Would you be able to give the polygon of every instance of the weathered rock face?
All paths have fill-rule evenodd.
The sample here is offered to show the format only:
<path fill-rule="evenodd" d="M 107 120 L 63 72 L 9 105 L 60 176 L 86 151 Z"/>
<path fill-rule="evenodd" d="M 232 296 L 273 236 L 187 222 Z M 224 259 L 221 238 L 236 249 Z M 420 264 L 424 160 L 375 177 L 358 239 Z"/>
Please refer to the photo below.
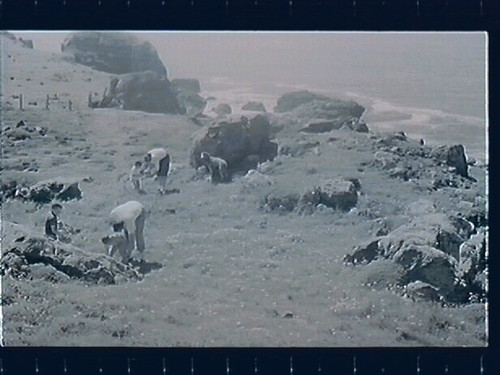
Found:
<path fill-rule="evenodd" d="M 431 152 L 430 156 L 435 158 L 439 161 L 445 163 L 449 166 L 456 169 L 456 172 L 460 175 L 464 177 L 468 177 L 468 166 L 464 147 L 461 145 L 455 145 L 453 146 L 442 146 L 435 149 Z"/>
<path fill-rule="evenodd" d="M 486 268 L 484 236 L 478 235 L 471 236 L 474 232 L 474 226 L 462 218 L 433 213 L 416 217 L 409 223 L 401 226 L 387 235 L 359 245 L 349 254 L 345 256 L 344 261 L 349 264 L 366 264 L 378 259 L 389 259 L 404 268 L 399 281 L 400 285 L 407 285 L 414 282 L 428 283 L 438 292 L 441 297 L 450 302 L 467 302 L 470 294 L 474 294 L 480 298 L 484 297 L 485 290 L 481 283 L 481 275 Z"/>
<path fill-rule="evenodd" d="M 72 57 L 75 62 L 88 66 L 96 70 L 116 74 L 121 74 L 147 71 L 151 71 L 163 76 L 167 76 L 167 70 L 161 61 L 155 48 L 148 42 L 140 40 L 131 34 L 123 33 L 81 32 L 77 32 L 68 36 L 62 44 L 61 48 L 63 52 Z"/>
<path fill-rule="evenodd" d="M 141 72 L 122 75 L 118 78 L 113 78 L 110 83 L 110 86 L 103 98 L 96 106 L 102 108 L 121 108 L 125 110 L 136 110 L 157 113 L 182 113 L 182 110 L 178 102 L 176 93 L 173 90 L 170 81 L 165 77 L 152 72 Z"/>
<path fill-rule="evenodd" d="M 362 106 L 352 101 L 346 101 L 335 99 L 322 95 L 315 94 L 308 91 L 299 91 L 285 94 L 277 100 L 277 106 L 273 109 L 277 113 L 293 112 L 294 116 L 306 118 L 333 120 L 342 122 L 351 119 L 359 119 L 365 110 Z"/>
<path fill-rule="evenodd" d="M 22 236 L 14 241 L 10 247 L 3 253 L 0 263 L 0 273 L 3 277 L 7 275 L 18 278 L 44 279 L 54 282 L 64 282 L 74 279 L 93 284 L 114 284 L 125 281 L 142 279 L 142 274 L 133 268 L 105 255 L 89 253 L 70 245 L 52 241 L 41 237 Z"/>
<path fill-rule="evenodd" d="M 263 103 L 259 102 L 252 101 L 243 105 L 241 109 L 243 110 L 250 111 L 262 112 L 266 112 L 266 109 Z"/>
<path fill-rule="evenodd" d="M 210 155 L 222 158 L 228 162 L 229 169 L 235 171 L 247 171 L 256 167 L 258 163 L 273 159 L 277 154 L 277 145 L 270 141 L 270 124 L 267 118 L 262 115 L 257 115 L 250 119 L 243 117 L 232 120 L 222 120 L 216 121 L 211 125 L 203 128 L 194 134 L 193 145 L 190 154 L 190 161 L 192 166 L 196 168 L 202 165 L 200 158 L 201 152 L 208 152 Z"/>

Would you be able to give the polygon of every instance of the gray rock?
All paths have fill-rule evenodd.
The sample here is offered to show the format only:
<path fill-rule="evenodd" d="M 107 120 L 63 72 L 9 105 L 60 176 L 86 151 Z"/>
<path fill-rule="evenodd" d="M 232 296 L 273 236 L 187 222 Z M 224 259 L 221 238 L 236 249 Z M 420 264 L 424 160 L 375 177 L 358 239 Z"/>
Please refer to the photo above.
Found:
<path fill-rule="evenodd" d="M 343 121 L 322 121 L 320 122 L 314 122 L 309 124 L 304 128 L 300 130 L 300 132 L 309 133 L 324 133 L 339 129 L 344 125 Z"/>
<path fill-rule="evenodd" d="M 393 259 L 396 263 L 402 265 L 405 270 L 403 280 L 407 283 L 415 281 L 422 281 L 437 287 L 447 300 L 459 300 L 463 298 L 458 291 L 458 278 L 457 262 L 454 258 L 441 251 L 429 246 L 418 246 L 414 245 L 402 248 L 394 254 Z"/>
<path fill-rule="evenodd" d="M 27 277 L 55 281 L 66 281 L 70 279 L 75 279 L 90 283 L 101 284 L 113 284 L 117 282 L 117 277 L 121 280 L 142 280 L 142 275 L 132 267 L 117 261 L 106 255 L 89 253 L 71 245 L 53 241 L 42 237 L 28 236 L 23 236 L 7 247 L 0 262 L 0 275 L 9 275 L 15 277 Z"/>
<path fill-rule="evenodd" d="M 263 103 L 259 102 L 251 101 L 242 106 L 241 110 L 251 111 L 262 112 L 266 112 L 266 109 Z"/>
<path fill-rule="evenodd" d="M 232 108 L 229 104 L 225 103 L 221 103 L 217 105 L 213 110 L 218 116 L 223 116 L 232 114 Z"/>
<path fill-rule="evenodd" d="M 212 156 L 219 157 L 227 161 L 229 168 L 234 171 L 241 171 L 246 172 L 251 169 L 255 169 L 258 163 L 264 162 L 272 159 L 277 156 L 277 145 L 270 141 L 270 123 L 266 116 L 258 114 L 250 118 L 242 117 L 238 119 L 219 119 L 209 126 L 204 127 L 195 133 L 193 139 L 193 143 L 190 154 L 190 163 L 195 169 L 201 165 L 200 156 L 201 152 L 207 152 Z"/>
<path fill-rule="evenodd" d="M 486 269 L 487 262 L 486 257 L 486 239 L 484 231 L 471 236 L 471 237 L 466 241 L 460 245 L 459 252 L 459 270 L 462 276 L 470 281 L 474 280 L 475 277 Z"/>
<path fill-rule="evenodd" d="M 425 301 L 438 302 L 440 299 L 439 289 L 427 283 L 418 280 L 418 281 L 411 282 L 405 286 L 405 292 L 408 297 L 414 300 Z"/>
<path fill-rule="evenodd" d="M 458 174 L 464 177 L 468 177 L 468 168 L 467 159 L 465 155 L 465 150 L 463 145 L 454 145 L 452 146 L 441 146 L 431 151 L 430 156 L 436 159 L 440 162 L 445 164 L 453 168 L 456 172 Z"/>
<path fill-rule="evenodd" d="M 32 201 L 41 204 L 46 204 L 50 203 L 54 200 L 63 201 L 78 200 L 82 198 L 82 192 L 79 185 L 82 182 L 88 182 L 92 180 L 88 177 L 84 178 L 55 177 L 55 178 L 41 181 L 28 188 L 18 188 L 16 195 L 17 196 L 23 199 Z"/>
<path fill-rule="evenodd" d="M 101 101 L 97 106 L 103 108 L 117 107 L 126 110 L 136 110 L 155 113 L 182 113 L 183 111 L 177 99 L 177 95 L 173 90 L 169 81 L 166 77 L 153 72 L 145 72 L 125 74 L 111 79 L 109 88 Z"/>
<path fill-rule="evenodd" d="M 62 44 L 61 49 L 66 55 L 76 62 L 90 67 L 97 70 L 115 74 L 121 74 L 137 72 L 151 71 L 163 76 L 167 76 L 167 70 L 161 61 L 156 50 L 149 42 L 140 40 L 133 35 L 126 33 L 96 32 L 77 32 L 69 35 Z"/>
<path fill-rule="evenodd" d="M 340 178 L 328 180 L 319 187 L 320 195 L 320 203 L 324 204 L 325 206 L 344 211 L 347 211 L 356 206 L 358 198 L 358 192 L 354 183 L 348 180 Z"/>
<path fill-rule="evenodd" d="M 171 82 L 171 89 L 175 94 L 182 113 L 192 117 L 200 116 L 203 112 L 206 106 L 207 102 L 204 98 L 200 96 L 201 87 L 199 81 L 195 79 L 173 79 Z"/>
<path fill-rule="evenodd" d="M 379 239 L 368 241 L 357 246 L 353 249 L 351 253 L 345 255 L 343 260 L 345 264 L 365 264 L 371 262 L 382 255 L 378 245 Z"/>

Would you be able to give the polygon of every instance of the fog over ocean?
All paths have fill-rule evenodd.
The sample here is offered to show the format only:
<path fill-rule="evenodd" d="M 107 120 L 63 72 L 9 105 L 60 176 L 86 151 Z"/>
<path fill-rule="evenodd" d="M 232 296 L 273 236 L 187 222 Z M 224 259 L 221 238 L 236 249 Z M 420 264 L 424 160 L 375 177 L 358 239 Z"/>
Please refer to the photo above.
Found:
<path fill-rule="evenodd" d="M 169 71 L 169 78 L 196 78 L 200 80 L 204 95 L 216 97 L 216 102 L 228 102 L 237 110 L 249 100 L 261 100 L 270 112 L 281 94 L 299 89 L 306 89 L 331 96 L 353 99 L 368 108 L 364 118 L 373 130 L 405 130 L 409 135 L 425 137 L 430 143 L 450 144 L 462 142 L 474 157 L 484 159 L 486 136 L 486 34 L 481 32 L 467 33 L 323 33 L 204 32 L 185 32 L 155 33 L 137 32 L 138 37 L 152 42 Z M 58 52 L 67 33 L 14 33 L 19 36 L 34 40 L 35 48 Z"/>

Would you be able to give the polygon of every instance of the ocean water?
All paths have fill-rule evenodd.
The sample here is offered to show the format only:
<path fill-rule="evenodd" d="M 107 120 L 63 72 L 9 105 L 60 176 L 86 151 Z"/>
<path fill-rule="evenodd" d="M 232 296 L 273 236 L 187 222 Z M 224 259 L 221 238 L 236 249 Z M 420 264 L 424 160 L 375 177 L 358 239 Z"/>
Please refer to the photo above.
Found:
<path fill-rule="evenodd" d="M 400 34 L 372 33 L 314 34 L 295 34 L 233 35 L 234 39 L 217 34 L 216 42 L 212 46 L 216 55 L 225 56 L 217 65 L 213 57 L 204 61 L 212 63 L 197 71 L 205 95 L 215 97 L 212 106 L 220 102 L 230 103 L 236 111 L 249 100 L 263 101 L 269 112 L 276 105 L 276 101 L 283 93 L 304 89 L 334 97 L 354 100 L 367 108 L 364 119 L 372 130 L 389 131 L 404 131 L 412 137 L 423 138 L 430 144 L 464 144 L 468 155 L 483 161 L 487 160 L 486 35 L 482 33 L 426 33 Z M 173 77 L 176 71 L 174 63 L 170 70 Z"/>
<path fill-rule="evenodd" d="M 411 136 L 425 138 L 428 143 L 443 144 L 463 143 L 468 154 L 480 160 L 487 160 L 486 65 L 487 35 L 481 32 L 457 33 L 417 33 L 289 32 L 136 32 L 137 36 L 152 43 L 168 70 L 170 78 L 199 78 L 204 95 L 217 98 L 211 105 L 221 102 L 230 103 L 236 111 L 249 100 L 261 100 L 271 111 L 280 95 L 288 92 L 305 89 L 335 97 L 355 100 L 367 108 L 364 118 L 372 130 L 405 131 Z M 60 44 L 67 33 L 24 33 L 23 38 L 35 40 L 35 47 L 55 52 L 60 51 Z"/>

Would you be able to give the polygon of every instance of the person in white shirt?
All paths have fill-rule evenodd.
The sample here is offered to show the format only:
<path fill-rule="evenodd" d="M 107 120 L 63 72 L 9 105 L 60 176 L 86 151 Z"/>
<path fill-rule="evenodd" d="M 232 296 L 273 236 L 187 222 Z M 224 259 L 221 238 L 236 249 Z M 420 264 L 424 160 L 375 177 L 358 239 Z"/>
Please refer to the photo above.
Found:
<path fill-rule="evenodd" d="M 168 175 L 170 167 L 170 156 L 164 148 L 156 148 L 149 151 L 146 154 L 144 158 L 144 166 L 141 172 L 146 176 L 156 176 L 157 181 L 160 194 L 165 193 L 165 189 Z"/>
<path fill-rule="evenodd" d="M 125 238 L 124 248 L 125 247 L 123 259 L 126 261 L 130 260 L 132 252 L 136 249 L 139 254 L 139 260 L 144 261 L 145 244 L 143 230 L 144 232 L 145 218 L 146 216 L 144 207 L 139 201 L 129 201 L 111 210 L 110 217 L 113 231 L 117 233 L 122 232 Z"/>

